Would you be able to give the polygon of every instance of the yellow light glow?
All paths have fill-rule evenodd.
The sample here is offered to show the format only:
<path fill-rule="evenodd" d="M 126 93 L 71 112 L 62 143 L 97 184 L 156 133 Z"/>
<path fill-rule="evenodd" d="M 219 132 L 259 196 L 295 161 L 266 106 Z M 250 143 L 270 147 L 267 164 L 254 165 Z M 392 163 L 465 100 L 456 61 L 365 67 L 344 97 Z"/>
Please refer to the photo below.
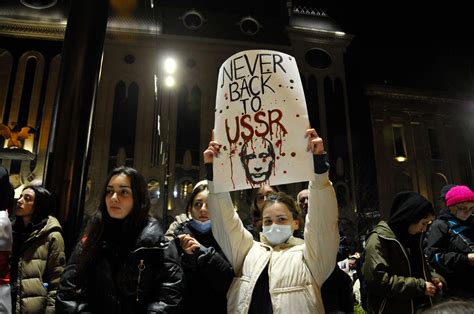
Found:
<path fill-rule="evenodd" d="M 177 64 L 175 59 L 173 58 L 166 58 L 164 62 L 164 69 L 167 74 L 171 74 L 175 73 L 175 72 L 177 68 Z"/>
<path fill-rule="evenodd" d="M 168 87 L 173 87 L 175 84 L 175 80 L 173 76 L 167 76 L 165 79 L 165 85 Z"/>
<path fill-rule="evenodd" d="M 398 162 L 405 162 L 407 159 L 407 157 L 403 156 L 399 156 L 395 157 L 395 160 Z"/>

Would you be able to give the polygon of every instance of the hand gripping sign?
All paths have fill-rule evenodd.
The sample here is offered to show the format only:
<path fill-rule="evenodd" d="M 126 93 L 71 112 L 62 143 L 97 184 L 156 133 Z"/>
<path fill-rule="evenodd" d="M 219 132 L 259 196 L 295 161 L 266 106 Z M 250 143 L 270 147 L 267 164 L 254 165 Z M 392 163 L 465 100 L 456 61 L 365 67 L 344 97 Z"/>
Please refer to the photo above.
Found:
<path fill-rule="evenodd" d="M 217 89 L 214 133 L 215 139 L 222 145 L 219 156 L 214 159 L 213 168 L 216 193 L 258 187 L 262 185 L 277 185 L 310 180 L 314 172 L 311 152 L 306 152 L 307 140 L 304 136 L 305 130 L 309 127 L 309 123 L 304 94 L 296 62 L 292 56 L 277 51 L 261 50 L 241 51 L 227 59 L 220 68 Z"/>

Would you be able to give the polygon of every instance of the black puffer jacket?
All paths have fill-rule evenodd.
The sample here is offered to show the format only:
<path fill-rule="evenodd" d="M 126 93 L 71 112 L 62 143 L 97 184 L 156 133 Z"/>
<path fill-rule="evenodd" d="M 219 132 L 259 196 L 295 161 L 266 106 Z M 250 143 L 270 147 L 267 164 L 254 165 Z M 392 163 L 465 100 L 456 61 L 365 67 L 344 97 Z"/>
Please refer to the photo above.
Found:
<path fill-rule="evenodd" d="M 469 253 L 474 253 L 474 219 L 472 216 L 466 221 L 462 221 L 450 214 L 447 210 L 443 210 L 438 217 L 433 223 L 428 232 L 426 242 L 426 253 L 432 266 L 447 280 L 448 288 L 447 292 L 450 296 L 468 298 L 474 297 L 474 266 L 469 265 L 468 256 Z"/>
<path fill-rule="evenodd" d="M 201 245 L 200 249 L 195 251 L 193 255 L 186 254 L 179 245 L 178 250 L 182 258 L 182 264 L 185 274 L 186 280 L 185 301 L 185 313 L 227 313 L 227 303 L 226 294 L 234 276 L 233 270 L 230 264 L 225 257 L 210 230 L 204 234 L 193 228 L 191 221 L 187 221 L 177 226 L 174 232 L 175 236 L 182 234 L 188 234 L 195 238 Z M 212 302 L 202 304 L 203 300 L 209 299 L 212 295 Z"/>
<path fill-rule="evenodd" d="M 56 307 L 57 312 L 77 313 L 81 312 L 104 313 L 145 313 L 149 312 L 170 313 L 180 312 L 184 286 L 182 269 L 179 264 L 175 245 L 164 238 L 162 230 L 157 220 L 149 217 L 149 220 L 135 241 L 133 249 L 129 250 L 118 244 L 111 241 L 102 241 L 91 261 L 82 275 L 78 275 L 77 260 L 83 248 L 82 241 L 78 244 L 69 261 L 62 276 L 57 296 Z"/>

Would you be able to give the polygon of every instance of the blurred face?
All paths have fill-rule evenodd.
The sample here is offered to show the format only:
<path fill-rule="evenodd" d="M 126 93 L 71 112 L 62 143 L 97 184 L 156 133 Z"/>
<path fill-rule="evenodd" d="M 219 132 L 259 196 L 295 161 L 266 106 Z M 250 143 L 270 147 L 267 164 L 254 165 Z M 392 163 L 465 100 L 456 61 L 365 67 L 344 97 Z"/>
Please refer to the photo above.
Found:
<path fill-rule="evenodd" d="M 272 224 L 285 225 L 291 225 L 293 231 L 298 229 L 298 221 L 294 220 L 291 212 L 285 204 L 281 203 L 273 203 L 272 205 L 266 206 L 263 210 L 263 226 L 271 226 Z"/>
<path fill-rule="evenodd" d="M 121 173 L 116 175 L 111 178 L 107 186 L 107 191 L 105 199 L 106 204 L 108 213 L 112 218 L 117 219 L 124 219 L 129 215 L 133 208 L 133 197 L 130 179 L 126 174 Z"/>
<path fill-rule="evenodd" d="M 268 185 L 264 185 L 258 189 L 258 191 L 256 195 L 256 205 L 258 210 L 261 211 L 262 207 L 263 204 L 267 195 L 275 191 L 272 187 Z"/>
<path fill-rule="evenodd" d="M 302 190 L 298 195 L 298 202 L 301 209 L 304 215 L 306 215 L 307 214 L 308 206 L 309 190 L 305 189 L 306 190 Z"/>
<path fill-rule="evenodd" d="M 247 179 L 253 184 L 257 184 L 262 183 L 268 180 L 272 172 L 274 161 L 274 155 L 272 152 L 271 143 L 266 140 L 257 140 L 253 142 L 247 142 L 243 147 L 241 154 L 242 165 L 243 165 Z"/>
<path fill-rule="evenodd" d="M 204 190 L 200 192 L 199 192 L 194 198 L 190 212 L 193 219 L 203 222 L 209 220 L 207 204 L 207 200 L 209 192 L 208 190 Z"/>
<path fill-rule="evenodd" d="M 35 194 L 34 190 L 30 189 L 27 189 L 23 190 L 17 202 L 17 207 L 15 213 L 16 217 L 21 217 L 25 220 L 31 219 L 33 213 L 35 198 Z"/>
<path fill-rule="evenodd" d="M 474 202 L 463 202 L 450 207 L 450 212 L 457 218 L 464 221 L 468 219 L 472 214 L 474 210 Z"/>
<path fill-rule="evenodd" d="M 424 232 L 426 232 L 428 225 L 432 223 L 432 220 L 436 217 L 432 215 L 429 215 L 431 216 L 422 219 L 416 223 L 409 226 L 408 231 L 409 234 L 414 235 Z"/>

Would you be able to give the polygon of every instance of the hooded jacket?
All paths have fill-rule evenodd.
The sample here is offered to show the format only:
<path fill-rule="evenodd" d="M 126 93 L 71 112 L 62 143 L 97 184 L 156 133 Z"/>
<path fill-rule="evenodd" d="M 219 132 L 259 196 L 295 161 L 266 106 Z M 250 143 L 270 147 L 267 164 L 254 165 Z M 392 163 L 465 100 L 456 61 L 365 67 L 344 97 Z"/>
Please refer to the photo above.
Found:
<path fill-rule="evenodd" d="M 56 292 L 59 285 L 59 281 L 65 265 L 64 243 L 61 233 L 61 226 L 56 218 L 49 216 L 45 224 L 41 227 L 33 230 L 26 238 L 19 249 L 19 254 L 16 285 L 16 299 L 16 313 L 55 313 L 55 304 Z"/>
<path fill-rule="evenodd" d="M 474 252 L 474 219 L 472 216 L 466 221 L 459 220 L 445 209 L 441 211 L 438 217 L 433 223 L 427 235 L 426 244 L 426 254 L 431 264 L 437 272 L 444 276 L 448 283 L 447 290 L 448 294 L 455 297 L 474 297 L 474 266 L 469 265 L 468 254 Z"/>
<path fill-rule="evenodd" d="M 245 229 L 234 207 L 229 193 L 214 193 L 214 182 L 209 182 L 210 193 L 208 199 L 210 219 L 213 221 L 212 230 L 215 238 L 233 267 L 236 275 L 227 294 L 228 304 L 227 313 L 248 313 L 255 285 L 265 270 L 267 272 L 269 291 L 273 313 L 325 313 L 320 290 L 321 286 L 334 269 L 339 241 L 337 203 L 333 187 L 328 178 L 328 172 L 316 175 L 309 185 L 310 194 L 309 201 L 309 209 L 306 219 L 304 241 L 291 236 L 286 242 L 275 246 L 270 245 L 264 236 L 261 237 L 262 242 L 255 242 L 251 233 Z"/>
<path fill-rule="evenodd" d="M 384 221 L 379 222 L 369 234 L 365 251 L 365 259 L 362 268 L 362 273 L 367 286 L 368 309 L 370 313 L 414 313 L 419 306 L 432 304 L 431 299 L 424 295 L 426 287 L 425 282 L 430 281 L 432 277 L 440 277 L 432 272 L 425 259 L 422 248 L 422 235 L 414 236 L 408 234 L 408 229 L 411 224 L 416 223 L 433 212 L 432 205 L 422 196 L 414 192 L 401 192 L 395 197 L 392 207 L 388 223 Z"/>
<path fill-rule="evenodd" d="M 97 313 L 143 313 L 148 312 L 175 313 L 180 311 L 183 289 L 183 272 L 179 264 L 175 246 L 164 238 L 162 230 L 157 220 L 150 217 L 133 244 L 131 250 L 118 243 L 103 241 L 98 243 L 99 246 L 91 262 L 82 273 L 78 273 L 78 260 L 81 255 L 84 245 L 83 241 L 79 242 L 69 261 L 61 278 L 56 304 L 57 312 L 76 313 L 88 312 Z"/>

